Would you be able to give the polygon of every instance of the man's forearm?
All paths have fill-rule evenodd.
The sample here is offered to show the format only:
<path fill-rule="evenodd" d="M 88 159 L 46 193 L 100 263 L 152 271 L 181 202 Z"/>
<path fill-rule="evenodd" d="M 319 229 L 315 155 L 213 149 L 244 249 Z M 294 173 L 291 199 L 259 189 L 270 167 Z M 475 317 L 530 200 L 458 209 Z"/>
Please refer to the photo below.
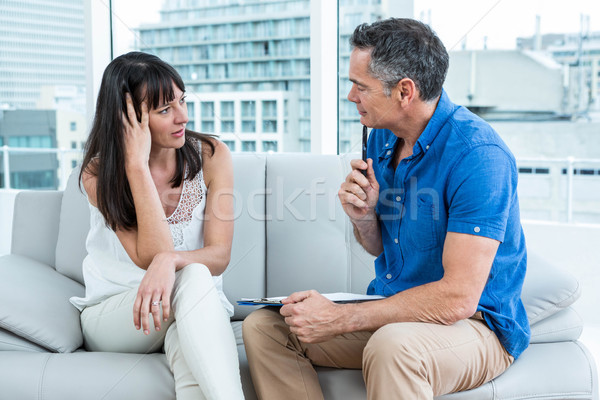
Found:
<path fill-rule="evenodd" d="M 351 220 L 354 230 L 354 235 L 357 240 L 366 251 L 372 255 L 377 256 L 383 252 L 383 248 L 379 223 L 379 222 L 375 215 L 373 219 L 358 221 Z"/>

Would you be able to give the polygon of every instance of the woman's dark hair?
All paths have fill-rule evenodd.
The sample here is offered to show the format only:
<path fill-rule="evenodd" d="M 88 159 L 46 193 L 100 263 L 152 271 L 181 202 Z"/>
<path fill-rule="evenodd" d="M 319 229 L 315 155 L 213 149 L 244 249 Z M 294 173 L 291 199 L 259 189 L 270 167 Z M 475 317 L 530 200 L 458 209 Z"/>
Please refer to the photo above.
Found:
<path fill-rule="evenodd" d="M 371 51 L 371 60 L 369 68 L 372 75 L 383 82 L 384 91 L 387 96 L 391 96 L 391 91 L 401 79 L 410 78 L 415 84 L 423 101 L 430 101 L 435 99 L 441 94 L 449 64 L 449 56 L 443 44 L 432 29 L 427 25 L 412 19 L 391 18 L 368 24 L 362 24 L 357 27 L 350 39 L 350 43 L 353 48 Z"/>
<path fill-rule="evenodd" d="M 84 171 L 93 174 L 97 179 L 96 191 L 97 205 L 107 224 L 112 230 L 123 229 L 127 230 L 137 227 L 136 214 L 132 194 L 125 170 L 125 146 L 124 137 L 125 131 L 123 117 L 127 118 L 126 93 L 130 93 L 138 120 L 141 118 L 141 104 L 145 100 L 149 111 L 174 100 L 174 85 L 185 93 L 185 88 L 182 78 L 174 68 L 154 55 L 141 52 L 130 52 L 116 58 L 109 64 L 104 72 L 98 96 L 93 124 L 85 146 L 85 151 L 80 173 L 80 184 Z M 192 180 L 202 170 L 202 160 L 195 142 L 198 140 L 209 145 L 210 155 L 214 154 L 215 146 L 210 135 L 185 130 L 185 145 L 176 150 L 176 170 L 170 182 L 174 188 L 180 186 L 183 180 Z"/>

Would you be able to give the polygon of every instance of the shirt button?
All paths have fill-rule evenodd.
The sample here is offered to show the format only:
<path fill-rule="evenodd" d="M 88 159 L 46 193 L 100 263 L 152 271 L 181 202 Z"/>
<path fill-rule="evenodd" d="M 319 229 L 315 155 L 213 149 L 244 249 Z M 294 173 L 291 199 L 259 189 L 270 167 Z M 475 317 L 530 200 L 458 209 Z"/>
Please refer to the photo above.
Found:
<path fill-rule="evenodd" d="M 479 233 L 480 231 L 480 227 L 475 227 L 474 230 L 475 233 Z"/>
<path fill-rule="evenodd" d="M 400 202 L 401 200 L 401 196 L 397 196 L 396 199 L 396 201 Z"/>
<path fill-rule="evenodd" d="M 388 147 L 389 145 L 389 143 L 387 143 L 386 142 L 385 147 Z"/>
<path fill-rule="evenodd" d="M 397 245 L 398 243 L 399 242 L 397 238 L 395 238 L 394 241 Z"/>
<path fill-rule="evenodd" d="M 386 277 L 387 279 L 391 279 L 392 277 L 392 275 L 391 274 L 387 274 Z"/>
<path fill-rule="evenodd" d="M 427 151 L 430 147 L 428 144 L 426 147 L 426 149 Z"/>
<path fill-rule="evenodd" d="M 391 153 L 391 150 L 389 150 L 385 153 L 388 155 L 392 154 Z"/>

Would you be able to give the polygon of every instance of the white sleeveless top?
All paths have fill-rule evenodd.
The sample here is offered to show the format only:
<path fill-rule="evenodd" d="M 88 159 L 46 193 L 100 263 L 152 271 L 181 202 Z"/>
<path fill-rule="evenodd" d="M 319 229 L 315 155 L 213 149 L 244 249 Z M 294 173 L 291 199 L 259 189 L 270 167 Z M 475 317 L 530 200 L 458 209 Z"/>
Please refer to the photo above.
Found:
<path fill-rule="evenodd" d="M 145 271 L 134 264 L 130 258 L 113 230 L 106 226 L 104 218 L 96 207 L 90 204 L 90 230 L 87 237 L 86 246 L 88 253 L 83 262 L 83 274 L 86 290 L 85 298 L 75 297 L 70 298 L 71 303 L 81 311 L 86 307 L 97 304 L 112 296 L 139 286 Z M 182 191 L 176 210 L 167 218 L 176 251 L 189 251 L 198 249 L 203 247 L 203 227 L 207 188 L 204 181 L 202 170 L 190 181 L 184 180 Z M 233 307 L 224 294 L 222 288 L 222 276 L 213 276 L 214 283 L 223 305 L 229 316 L 233 316 Z"/>

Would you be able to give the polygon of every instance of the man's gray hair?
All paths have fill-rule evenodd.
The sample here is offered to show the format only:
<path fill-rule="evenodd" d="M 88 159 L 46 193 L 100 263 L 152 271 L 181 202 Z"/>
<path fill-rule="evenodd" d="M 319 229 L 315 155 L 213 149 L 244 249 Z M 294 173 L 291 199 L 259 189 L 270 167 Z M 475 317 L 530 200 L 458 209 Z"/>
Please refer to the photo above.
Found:
<path fill-rule="evenodd" d="M 362 24 L 357 27 L 350 39 L 350 43 L 353 48 L 371 51 L 370 73 L 376 78 L 383 82 L 384 92 L 389 98 L 393 89 L 401 79 L 408 78 L 414 82 L 420 94 L 420 98 L 426 102 L 434 100 L 441 94 L 449 63 L 449 56 L 442 42 L 430 27 L 418 21 L 410 19 L 391 18 L 369 24 Z"/>

